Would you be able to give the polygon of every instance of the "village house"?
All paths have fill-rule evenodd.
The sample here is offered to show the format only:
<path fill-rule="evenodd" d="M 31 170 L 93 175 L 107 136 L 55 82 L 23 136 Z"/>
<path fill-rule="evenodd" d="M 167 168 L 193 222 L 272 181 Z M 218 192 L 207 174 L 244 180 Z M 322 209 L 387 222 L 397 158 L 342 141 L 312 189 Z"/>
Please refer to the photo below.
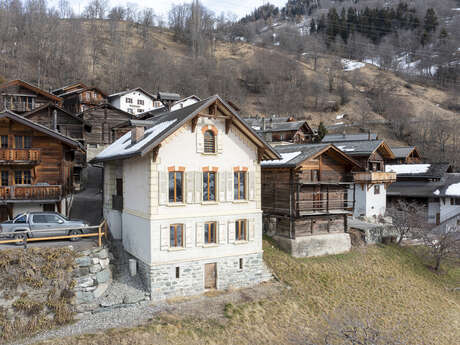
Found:
<path fill-rule="evenodd" d="M 348 194 L 349 189 L 354 190 L 353 169 L 360 169 L 360 165 L 354 160 L 331 144 L 303 144 L 301 145 L 282 145 L 275 147 L 282 157 L 281 161 L 270 161 L 262 162 L 262 208 L 264 212 L 265 228 L 281 246 L 286 251 L 297 257 L 303 257 L 342 253 L 351 249 L 350 237 L 347 233 L 347 216 L 352 214 L 354 206 L 353 194 Z"/>
<path fill-rule="evenodd" d="M 97 87 L 87 86 L 82 83 L 77 83 L 68 85 L 52 91 L 53 94 L 62 98 L 63 102 L 63 108 L 70 112 L 76 113 L 80 113 L 84 111 L 89 108 L 97 106 L 103 103 L 107 103 L 107 99 L 108 95 Z"/>
<path fill-rule="evenodd" d="M 73 174 L 74 152 L 83 150 L 81 144 L 77 141 L 7 110 L 0 113 L 0 221 L 5 220 L 25 211 L 57 211 L 63 214 L 68 214 L 73 188 L 72 178 Z"/>
<path fill-rule="evenodd" d="M 56 105 L 61 104 L 63 100 L 59 97 L 22 80 L 13 80 L 0 85 L 0 109 L 7 109 L 19 114 L 25 113 L 41 107 L 49 103 Z"/>
<path fill-rule="evenodd" d="M 104 215 L 108 222 L 112 236 L 116 239 L 121 239 L 125 251 L 137 260 L 138 269 L 151 293 L 153 299 L 199 294 L 207 289 L 224 289 L 251 285 L 269 279 L 262 257 L 262 220 L 260 178 L 260 162 L 269 159 L 279 159 L 278 154 L 256 134 L 230 106 L 217 95 L 172 112 L 167 112 L 140 123 L 133 122 L 133 128 L 97 156 L 92 163 L 104 163 Z"/>
<path fill-rule="evenodd" d="M 141 114 L 164 106 L 158 99 L 157 101 L 157 97 L 151 94 L 140 87 L 136 88 L 120 92 L 109 95 L 108 99 L 110 103 L 115 107 L 120 109 L 124 111 L 137 116 Z"/>
<path fill-rule="evenodd" d="M 365 141 L 369 141 L 378 140 L 378 137 L 376 133 L 367 132 L 365 133 L 360 133 L 348 134 L 344 133 L 334 134 L 326 134 L 321 141 L 323 143 L 347 142 Z"/>
<path fill-rule="evenodd" d="M 408 146 L 406 147 L 391 147 L 391 149 L 395 157 L 395 158 L 391 160 L 387 160 L 386 164 L 417 164 L 422 162 L 422 159 L 420 154 L 415 146 Z"/>

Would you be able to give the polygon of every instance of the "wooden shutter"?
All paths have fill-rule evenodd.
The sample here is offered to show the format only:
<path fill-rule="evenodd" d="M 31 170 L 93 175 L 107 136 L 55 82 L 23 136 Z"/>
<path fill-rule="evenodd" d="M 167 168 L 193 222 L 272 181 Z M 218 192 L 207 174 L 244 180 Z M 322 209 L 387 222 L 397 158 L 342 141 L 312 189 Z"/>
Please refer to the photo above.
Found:
<path fill-rule="evenodd" d="M 203 244 L 204 230 L 204 223 L 202 222 L 197 222 L 196 225 L 196 245 L 199 246 Z"/>
<path fill-rule="evenodd" d="M 251 241 L 255 239 L 255 220 L 256 219 L 252 218 L 250 219 L 249 220 L 249 240 Z"/>
<path fill-rule="evenodd" d="M 217 134 L 217 151 L 218 153 L 222 153 L 223 151 L 223 133 L 221 132 Z"/>
<path fill-rule="evenodd" d="M 234 192 L 233 180 L 234 174 L 232 171 L 227 171 L 226 174 L 227 178 L 226 185 L 227 197 L 227 201 L 231 201 L 233 200 Z"/>
<path fill-rule="evenodd" d="M 195 188 L 194 187 L 195 183 L 194 178 L 194 172 L 192 171 L 188 171 L 186 172 L 185 173 L 185 188 L 186 202 L 189 203 L 193 203 L 194 199 Z"/>
<path fill-rule="evenodd" d="M 164 171 L 160 171 L 159 174 L 159 205 L 163 205 L 167 204 L 168 200 L 168 173 Z"/>
<path fill-rule="evenodd" d="M 217 173 L 218 185 L 219 202 L 224 202 L 226 198 L 225 199 L 226 191 L 226 172 L 224 171 Z"/>
<path fill-rule="evenodd" d="M 170 236 L 170 232 L 169 225 L 163 224 L 160 227 L 160 249 L 163 250 L 167 250 L 169 247 Z"/>
<path fill-rule="evenodd" d="M 185 226 L 185 247 L 188 248 L 193 247 L 193 224 L 191 223 L 186 223 Z"/>
<path fill-rule="evenodd" d="M 227 242 L 226 235 L 226 225 L 225 221 L 221 221 L 223 222 L 219 222 L 218 226 L 219 226 L 218 230 L 219 232 L 218 243 L 220 244 L 224 244 Z"/>
<path fill-rule="evenodd" d="M 197 128 L 196 130 L 197 150 L 198 153 L 203 153 L 204 151 L 204 137 L 202 132 L 201 129 Z"/>
<path fill-rule="evenodd" d="M 202 182 L 203 176 L 202 172 L 198 171 L 196 171 L 195 174 L 195 187 L 194 185 L 195 191 L 195 203 L 201 203 L 202 199 Z"/>
<path fill-rule="evenodd" d="M 247 174 L 248 178 L 247 179 L 247 183 L 249 195 L 248 196 L 249 200 L 255 200 L 255 174 L 253 171 L 249 171 Z"/>
<path fill-rule="evenodd" d="M 229 221 L 228 224 L 228 242 L 230 243 L 234 243 L 235 241 L 235 221 Z"/>

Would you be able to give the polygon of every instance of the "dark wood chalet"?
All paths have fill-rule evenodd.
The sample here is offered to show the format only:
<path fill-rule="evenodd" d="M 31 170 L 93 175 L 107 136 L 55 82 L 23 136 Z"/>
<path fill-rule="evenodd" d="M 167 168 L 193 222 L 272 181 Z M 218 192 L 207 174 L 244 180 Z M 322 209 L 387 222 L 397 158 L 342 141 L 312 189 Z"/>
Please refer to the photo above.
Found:
<path fill-rule="evenodd" d="M 86 110 L 90 108 L 107 102 L 108 96 L 105 92 L 96 87 L 88 86 L 82 83 L 78 83 L 70 85 L 57 89 L 53 90 L 53 94 L 57 95 L 63 99 L 63 108 L 71 112 L 75 113 L 79 113 Z"/>
<path fill-rule="evenodd" d="M 300 145 L 283 145 L 275 147 L 283 158 L 281 161 L 262 162 L 262 207 L 264 214 L 265 222 L 276 235 L 290 239 L 301 237 L 332 233 L 344 233 L 347 229 L 347 215 L 351 214 L 354 206 L 353 193 L 348 192 L 353 186 L 352 170 L 359 169 L 359 164 L 347 155 L 330 144 L 304 144 Z"/>
<path fill-rule="evenodd" d="M 386 160 L 388 164 L 417 164 L 422 162 L 422 158 L 419 152 L 415 146 L 411 146 L 413 147 L 392 147 L 391 149 L 394 154 L 395 158 L 395 159 Z"/>
<path fill-rule="evenodd" d="M 9 111 L 3 111 L 0 115 L 0 219 L 10 218 L 19 213 L 29 211 L 55 210 L 64 214 L 68 212 L 69 197 L 73 191 L 73 181 L 72 181 L 75 151 L 82 151 L 82 147 L 79 142 L 50 129 Z"/>
<path fill-rule="evenodd" d="M 1 109 L 7 109 L 19 114 L 25 113 L 41 107 L 46 104 L 51 103 L 57 105 L 61 104 L 62 98 L 59 97 L 22 80 L 13 80 L 0 85 L 0 105 Z"/>

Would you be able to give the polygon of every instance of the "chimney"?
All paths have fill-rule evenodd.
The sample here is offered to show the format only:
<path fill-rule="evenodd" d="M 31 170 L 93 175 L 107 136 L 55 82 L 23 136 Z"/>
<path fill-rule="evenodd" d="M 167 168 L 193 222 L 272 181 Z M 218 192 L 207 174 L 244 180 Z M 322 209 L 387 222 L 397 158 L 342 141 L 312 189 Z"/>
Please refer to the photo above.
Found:
<path fill-rule="evenodd" d="M 266 129 L 265 117 L 263 117 L 262 120 L 262 130 L 265 131 Z"/>
<path fill-rule="evenodd" d="M 369 129 L 368 131 L 368 141 L 372 140 L 371 139 L 371 133 Z"/>
<path fill-rule="evenodd" d="M 135 144 L 139 141 L 144 137 L 144 126 L 134 126 L 131 130 L 131 144 Z"/>
<path fill-rule="evenodd" d="M 53 115 L 52 120 L 52 129 L 55 131 L 57 131 L 57 111 L 55 108 L 53 111 L 52 117 Z"/>

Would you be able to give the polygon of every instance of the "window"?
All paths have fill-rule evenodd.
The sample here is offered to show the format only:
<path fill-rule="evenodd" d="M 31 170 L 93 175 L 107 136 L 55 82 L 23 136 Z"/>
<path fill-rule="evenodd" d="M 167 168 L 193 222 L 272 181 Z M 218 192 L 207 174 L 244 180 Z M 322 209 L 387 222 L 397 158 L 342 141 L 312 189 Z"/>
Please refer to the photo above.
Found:
<path fill-rule="evenodd" d="M 1 186 L 8 186 L 9 184 L 9 172 L 7 171 L 1 171 Z"/>
<path fill-rule="evenodd" d="M 15 183 L 16 185 L 25 184 L 31 184 L 31 172 L 28 170 L 23 170 L 25 171 L 20 170 L 16 170 L 15 173 Z"/>
<path fill-rule="evenodd" d="M 451 198 L 451 204 L 454 205 L 460 205 L 460 198 Z"/>
<path fill-rule="evenodd" d="M 134 113 L 133 109 L 129 108 L 127 109 L 128 113 L 133 114 Z"/>
<path fill-rule="evenodd" d="M 4 135 L 2 135 L 0 139 L 1 148 L 3 149 L 8 148 L 8 136 Z"/>
<path fill-rule="evenodd" d="M 138 99 L 137 102 L 138 105 L 144 105 L 144 100 Z"/>
<path fill-rule="evenodd" d="M 180 277 L 180 267 L 176 267 L 175 270 L 176 279 L 179 279 Z"/>
<path fill-rule="evenodd" d="M 18 215 L 14 220 L 14 223 L 17 224 L 25 224 L 27 220 L 27 218 L 25 214 L 20 214 L 22 215 Z"/>
<path fill-rule="evenodd" d="M 184 235 L 183 230 L 183 225 L 181 224 L 175 224 L 170 226 L 170 246 L 171 248 L 178 247 L 183 247 L 183 239 Z"/>
<path fill-rule="evenodd" d="M 216 201 L 216 172 L 203 172 L 203 201 Z"/>
<path fill-rule="evenodd" d="M 375 185 L 374 188 L 374 193 L 375 195 L 380 194 L 380 185 Z"/>
<path fill-rule="evenodd" d="M 183 202 L 183 185 L 184 181 L 183 176 L 184 172 L 174 171 L 170 171 L 169 174 L 169 202 Z"/>
<path fill-rule="evenodd" d="M 144 109 L 137 109 L 138 114 L 139 113 L 143 113 L 144 111 Z"/>
<path fill-rule="evenodd" d="M 240 258 L 239 261 L 239 269 L 242 270 L 243 268 L 243 258 Z"/>
<path fill-rule="evenodd" d="M 237 220 L 235 223 L 235 240 L 238 241 L 243 241 L 247 240 L 247 221 L 245 220 Z"/>
<path fill-rule="evenodd" d="M 126 97 L 125 102 L 131 104 L 133 103 L 133 99 L 131 98 Z"/>
<path fill-rule="evenodd" d="M 48 223 L 47 215 L 34 215 L 33 218 L 33 223 Z"/>
<path fill-rule="evenodd" d="M 206 244 L 216 243 L 216 223 L 214 222 L 207 222 L 209 223 L 205 223 L 204 236 L 205 236 L 204 240 L 205 244 Z"/>
<path fill-rule="evenodd" d="M 31 137 L 29 136 L 15 136 L 15 148 L 20 149 L 26 149 L 31 148 Z"/>
<path fill-rule="evenodd" d="M 246 172 L 244 171 L 238 171 L 234 172 L 234 199 L 237 200 L 245 200 L 246 198 Z"/>
<path fill-rule="evenodd" d="M 90 92 L 86 92 L 85 95 L 86 101 L 89 101 L 90 99 Z"/>
<path fill-rule="evenodd" d="M 213 132 L 214 131 L 208 130 L 204 132 L 204 152 L 207 153 L 215 153 L 215 136 Z"/>

